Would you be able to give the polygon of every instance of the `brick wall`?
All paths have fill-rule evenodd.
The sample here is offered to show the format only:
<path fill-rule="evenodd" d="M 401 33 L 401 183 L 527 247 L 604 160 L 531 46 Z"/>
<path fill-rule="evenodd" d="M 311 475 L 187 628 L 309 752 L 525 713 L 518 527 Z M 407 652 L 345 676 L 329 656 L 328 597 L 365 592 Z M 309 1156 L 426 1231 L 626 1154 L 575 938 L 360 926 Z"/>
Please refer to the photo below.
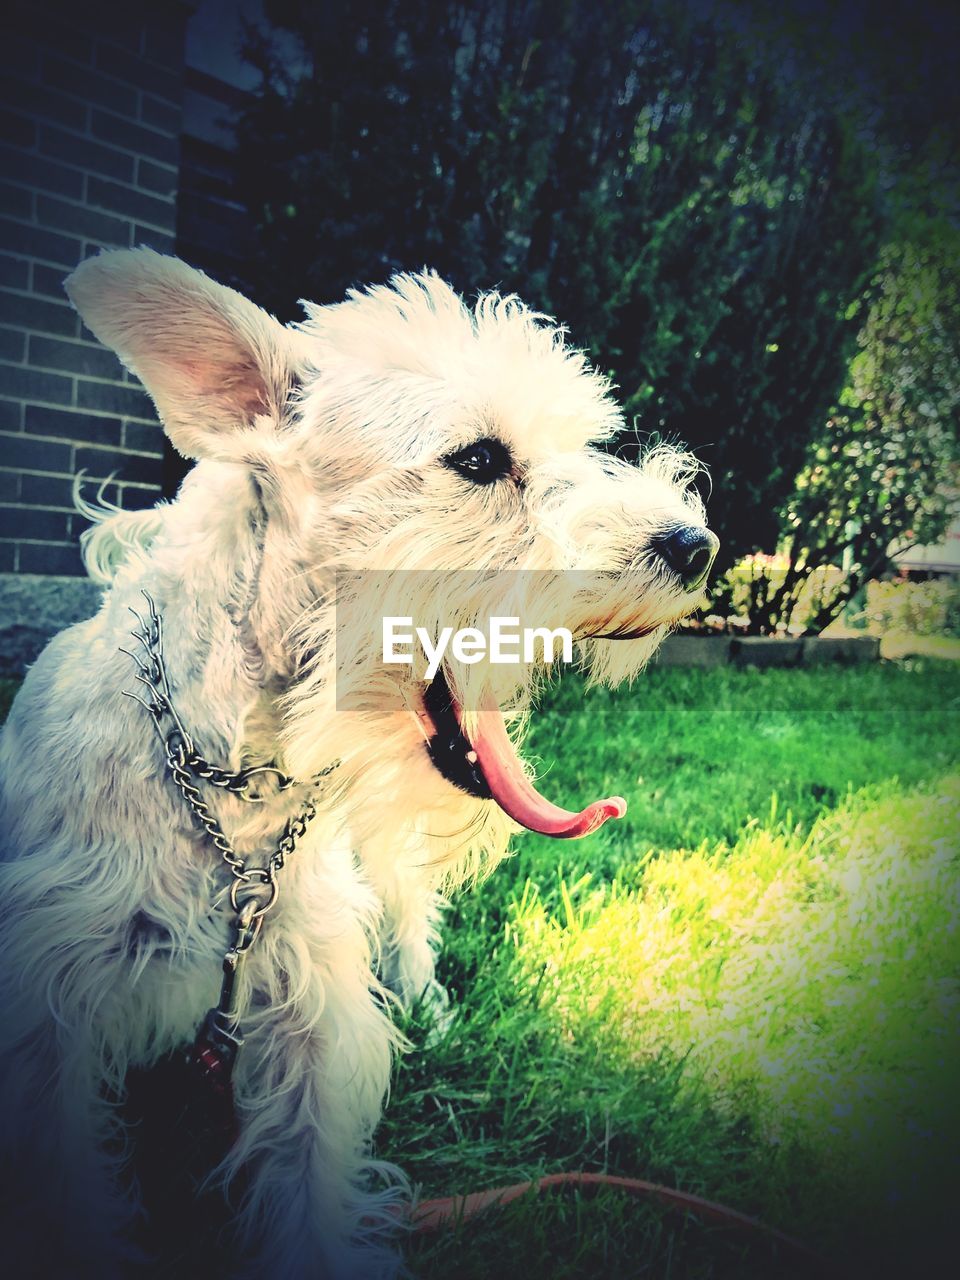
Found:
<path fill-rule="evenodd" d="M 249 296 L 256 291 L 245 273 L 255 244 L 255 232 L 247 209 L 238 198 L 232 120 L 249 96 L 245 91 L 188 66 L 186 71 L 178 198 L 177 253 L 187 261 Z"/>
<path fill-rule="evenodd" d="M 72 509 L 71 484 L 81 469 L 94 481 L 112 477 L 104 496 L 129 508 L 151 505 L 161 493 L 162 435 L 148 399 L 134 379 L 84 330 L 63 293 L 62 280 L 79 261 L 102 248 L 145 244 L 170 253 L 174 249 L 183 73 L 184 28 L 189 7 L 170 1 L 135 5 L 37 0 L 8 9 L 0 52 L 0 490 L 0 573 L 80 574 L 77 538 L 85 523 Z"/>

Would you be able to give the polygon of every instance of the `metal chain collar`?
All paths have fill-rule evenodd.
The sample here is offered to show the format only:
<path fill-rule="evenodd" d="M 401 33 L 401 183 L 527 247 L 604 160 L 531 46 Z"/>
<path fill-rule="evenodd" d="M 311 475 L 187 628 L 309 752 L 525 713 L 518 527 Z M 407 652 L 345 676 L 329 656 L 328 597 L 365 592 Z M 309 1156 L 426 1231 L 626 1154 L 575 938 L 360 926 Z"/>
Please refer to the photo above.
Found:
<path fill-rule="evenodd" d="M 148 607 L 148 621 L 130 607 L 139 627 L 131 633 L 143 650 L 143 656 L 121 648 L 137 664 L 136 680 L 143 685 L 150 698 L 128 691 L 121 691 L 146 709 L 161 740 L 169 773 L 194 817 L 213 844 L 233 876 L 228 897 L 234 914 L 232 943 L 223 957 L 221 991 L 217 1005 L 209 1010 L 186 1059 L 198 1080 L 229 1095 L 231 1074 L 238 1050 L 243 1043 L 239 1020 L 237 974 L 246 955 L 259 936 L 265 914 L 276 904 L 279 891 L 278 876 L 318 811 L 309 796 L 299 814 L 289 820 L 265 867 L 247 867 L 206 803 L 196 780 L 225 789 L 248 803 L 263 803 L 267 796 L 250 792 L 250 779 L 273 774 L 280 792 L 298 784 L 271 764 L 234 772 L 212 765 L 200 754 L 174 707 L 164 663 L 162 620 L 148 591 L 141 590 Z M 309 781 L 312 790 L 341 764 L 338 759 Z M 174 727 L 165 731 L 162 720 L 171 720 Z"/>
<path fill-rule="evenodd" d="M 168 769 L 183 798 L 231 872 L 230 902 L 243 936 L 242 952 L 250 947 L 258 934 L 265 914 L 275 905 L 279 894 L 278 875 L 316 814 L 316 805 L 309 797 L 299 814 L 289 820 L 266 866 L 248 868 L 236 851 L 195 784 L 194 778 L 224 789 L 251 803 L 262 803 L 267 797 L 250 792 L 249 783 L 254 776 L 275 775 L 279 792 L 298 784 L 272 764 L 233 772 L 208 763 L 198 751 L 174 708 L 163 658 L 163 631 L 161 618 L 148 591 L 142 590 L 149 612 L 149 622 L 131 607 L 139 627 L 131 633 L 143 650 L 143 658 L 126 649 L 120 649 L 137 664 L 136 678 L 151 694 L 148 701 L 136 693 L 121 691 L 146 709 L 163 744 Z M 340 765 L 337 760 L 309 780 L 313 789 Z M 161 723 L 165 716 L 174 722 L 172 730 L 165 731 Z"/>

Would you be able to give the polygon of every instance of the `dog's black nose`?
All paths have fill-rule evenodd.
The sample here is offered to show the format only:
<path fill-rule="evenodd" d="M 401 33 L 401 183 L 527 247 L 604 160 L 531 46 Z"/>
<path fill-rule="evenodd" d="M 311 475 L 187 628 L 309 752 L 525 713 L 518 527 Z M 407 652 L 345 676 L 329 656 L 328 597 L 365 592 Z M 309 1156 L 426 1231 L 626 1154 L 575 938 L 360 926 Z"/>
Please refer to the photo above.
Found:
<path fill-rule="evenodd" d="M 654 540 L 654 547 L 669 567 L 680 577 L 686 591 L 691 592 L 699 589 L 706 579 L 719 547 L 719 539 L 707 528 L 682 526 Z"/>

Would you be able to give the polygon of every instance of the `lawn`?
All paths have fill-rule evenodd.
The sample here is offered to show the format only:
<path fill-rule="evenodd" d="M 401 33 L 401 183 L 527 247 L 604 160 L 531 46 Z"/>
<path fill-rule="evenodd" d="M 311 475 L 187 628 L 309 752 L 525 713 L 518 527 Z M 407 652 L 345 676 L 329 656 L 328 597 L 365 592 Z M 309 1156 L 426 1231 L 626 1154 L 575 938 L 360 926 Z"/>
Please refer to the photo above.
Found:
<path fill-rule="evenodd" d="M 958 864 L 960 666 L 925 659 L 858 668 L 787 671 L 650 670 L 631 692 L 583 691 L 575 679 L 560 685 L 536 723 L 532 740 L 550 797 L 576 806 L 600 794 L 622 792 L 630 802 L 628 818 L 575 845 L 522 837 L 515 857 L 477 890 L 460 894 L 448 915 L 439 969 L 458 1013 L 447 1032 L 425 1048 L 428 1020 L 413 1018 L 408 1029 L 417 1049 L 400 1061 L 378 1147 L 431 1196 L 509 1184 L 543 1173 L 580 1169 L 651 1179 L 723 1202 L 803 1239 L 837 1259 L 845 1277 L 934 1264 L 958 1188 L 958 1010 L 960 874 Z M 724 1230 L 610 1193 L 591 1199 L 568 1193 L 521 1203 L 438 1237 L 413 1239 L 408 1262 L 419 1277 L 809 1276 L 817 1271 L 767 1240 Z"/>
<path fill-rule="evenodd" d="M 543 791 L 571 807 L 612 792 L 628 797 L 629 815 L 585 841 L 566 844 L 529 836 L 485 884 L 458 894 L 447 914 L 438 974 L 451 994 L 454 1017 L 442 1033 L 420 1012 L 405 1023 L 414 1049 L 399 1061 L 376 1153 L 401 1165 L 426 1196 L 469 1192 L 564 1170 L 600 1171 L 647 1179 L 717 1200 L 802 1239 L 839 1262 L 839 1276 L 936 1275 L 958 1191 L 960 904 L 960 665 L 921 658 L 856 668 L 767 671 L 650 669 L 631 691 L 585 690 L 573 676 L 561 681 L 536 719 L 528 750 L 540 760 Z M 591 1197 L 567 1192 L 523 1201 L 435 1236 L 409 1239 L 408 1264 L 421 1279 L 538 1278 L 819 1276 L 821 1270 L 768 1237 L 731 1230 L 608 1191 Z"/>

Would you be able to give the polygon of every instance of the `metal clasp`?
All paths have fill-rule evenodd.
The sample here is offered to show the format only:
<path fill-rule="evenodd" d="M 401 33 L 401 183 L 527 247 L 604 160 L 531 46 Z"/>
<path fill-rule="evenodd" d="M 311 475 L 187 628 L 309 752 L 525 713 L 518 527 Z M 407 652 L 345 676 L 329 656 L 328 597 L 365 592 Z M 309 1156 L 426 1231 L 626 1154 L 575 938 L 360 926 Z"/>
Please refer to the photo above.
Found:
<path fill-rule="evenodd" d="M 237 977 L 239 969 L 247 953 L 259 934 L 263 917 L 256 914 L 256 899 L 250 898 L 238 912 L 235 924 L 236 931 L 232 947 L 225 954 L 223 960 L 223 974 L 220 997 L 217 1007 L 217 1013 L 237 1022 Z"/>
<path fill-rule="evenodd" d="M 262 915 L 256 915 L 256 900 L 251 898 L 239 909 L 235 922 L 235 934 L 232 946 L 224 955 L 222 965 L 223 974 L 218 1004 L 209 1010 L 204 1025 L 203 1034 L 223 1055 L 226 1062 L 231 1066 L 243 1042 L 238 1015 L 238 972 L 247 953 L 259 934 L 262 923 Z"/>

